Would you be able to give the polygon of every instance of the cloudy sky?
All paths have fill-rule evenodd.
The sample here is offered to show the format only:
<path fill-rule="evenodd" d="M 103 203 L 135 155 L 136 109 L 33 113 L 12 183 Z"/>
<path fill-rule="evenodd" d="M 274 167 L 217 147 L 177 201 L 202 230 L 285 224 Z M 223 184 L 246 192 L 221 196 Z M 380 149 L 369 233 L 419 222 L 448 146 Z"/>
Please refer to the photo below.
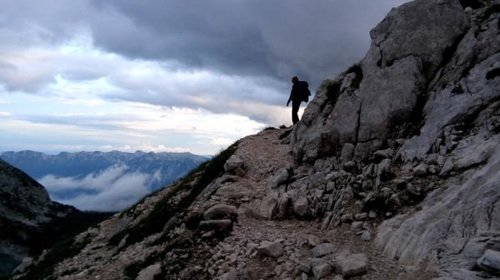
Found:
<path fill-rule="evenodd" d="M 362 58 L 369 46 L 369 31 L 392 7 L 402 4 L 405 0 L 320 0 L 314 1 L 292 0 L 141 0 L 0 0 L 0 151 L 28 149 L 45 152 L 92 150 L 151 151 L 188 151 L 199 154 L 213 154 L 234 141 L 268 126 L 291 125 L 289 108 L 285 107 L 290 87 L 289 78 L 296 74 L 309 81 L 314 90 L 323 79 L 333 76 Z"/>

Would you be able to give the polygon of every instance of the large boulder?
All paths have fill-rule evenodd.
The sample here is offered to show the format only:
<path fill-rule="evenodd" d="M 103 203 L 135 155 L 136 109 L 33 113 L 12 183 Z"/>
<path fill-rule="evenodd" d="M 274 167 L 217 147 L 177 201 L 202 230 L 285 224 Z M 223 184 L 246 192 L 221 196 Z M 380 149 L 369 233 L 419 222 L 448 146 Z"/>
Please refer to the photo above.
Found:
<path fill-rule="evenodd" d="M 312 255 L 317 258 L 321 257 L 334 253 L 336 250 L 335 246 L 333 244 L 329 243 L 323 243 L 316 246 L 312 249 Z"/>
<path fill-rule="evenodd" d="M 225 218 L 234 219 L 238 214 L 237 209 L 235 206 L 224 204 L 218 204 L 211 207 L 205 211 L 203 215 L 205 219 L 209 220 L 212 219 L 227 219 Z"/>
<path fill-rule="evenodd" d="M 335 261 L 336 271 L 345 277 L 350 277 L 365 274 L 368 269 L 368 260 L 366 255 L 362 253 L 354 254 L 349 254 L 344 252 L 337 256 Z"/>
<path fill-rule="evenodd" d="M 492 250 L 486 250 L 486 251 L 482 257 L 477 261 L 477 265 L 482 269 L 496 274 L 500 274 L 500 252 Z"/>
<path fill-rule="evenodd" d="M 240 158 L 242 157 L 238 155 L 233 155 L 225 162 L 224 167 L 225 172 L 239 176 L 243 176 L 245 173 L 245 164 L 244 159 Z"/>
<path fill-rule="evenodd" d="M 271 242 L 269 241 L 262 241 L 259 247 L 257 247 L 257 250 L 260 255 L 268 257 L 276 258 L 280 257 L 283 253 L 284 251 L 284 247 L 282 243 L 278 241 Z"/>

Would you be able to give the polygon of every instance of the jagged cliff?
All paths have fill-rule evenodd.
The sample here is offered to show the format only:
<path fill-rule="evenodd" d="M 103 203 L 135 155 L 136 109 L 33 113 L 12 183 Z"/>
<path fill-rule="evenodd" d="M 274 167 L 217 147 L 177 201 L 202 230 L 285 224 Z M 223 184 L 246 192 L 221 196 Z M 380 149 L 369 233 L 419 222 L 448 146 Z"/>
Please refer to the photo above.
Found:
<path fill-rule="evenodd" d="M 53 250 L 37 260 L 27 273 L 16 275 L 16 279 L 337 279 L 353 277 L 360 279 L 471 279 L 496 278 L 500 272 L 500 134 L 500 1 L 416 0 L 393 10 L 371 31 L 372 45 L 364 59 L 337 77 L 324 82 L 305 111 L 302 121 L 291 129 L 269 129 L 241 140 L 184 178 L 148 197 L 136 205 L 78 236 L 66 245 L 66 250 Z"/>

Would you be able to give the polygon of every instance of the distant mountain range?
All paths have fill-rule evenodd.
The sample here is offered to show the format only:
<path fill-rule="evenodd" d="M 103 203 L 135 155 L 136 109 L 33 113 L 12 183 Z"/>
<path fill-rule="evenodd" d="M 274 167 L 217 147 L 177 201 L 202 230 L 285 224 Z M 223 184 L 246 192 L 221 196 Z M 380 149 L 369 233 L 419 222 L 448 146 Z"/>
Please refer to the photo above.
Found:
<path fill-rule="evenodd" d="M 31 151 L 20 151 L 18 152 L 6 152 L 0 153 L 0 158 L 21 169 L 31 176 L 38 179 L 50 174 L 62 177 L 73 177 L 83 176 L 103 170 L 117 164 L 125 164 L 132 170 L 147 173 L 153 173 L 161 169 L 164 180 L 171 181 L 181 177 L 184 173 L 208 159 L 208 157 L 200 156 L 189 153 L 163 153 L 144 152 L 138 151 L 134 153 L 121 152 L 117 151 L 105 152 L 79 152 L 73 153 L 63 152 L 56 155 L 50 155 L 39 152 Z"/>
<path fill-rule="evenodd" d="M 73 153 L 63 152 L 56 155 L 50 155 L 33 151 L 20 151 L 18 152 L 4 152 L 0 154 L 0 158 L 12 165 L 22 170 L 46 187 L 52 199 L 63 203 L 72 205 L 82 210 L 113 211 L 121 210 L 129 206 L 143 196 L 179 178 L 209 158 L 188 153 L 165 153 L 141 152 L 129 153 L 116 151 L 108 152 L 79 152 Z"/>

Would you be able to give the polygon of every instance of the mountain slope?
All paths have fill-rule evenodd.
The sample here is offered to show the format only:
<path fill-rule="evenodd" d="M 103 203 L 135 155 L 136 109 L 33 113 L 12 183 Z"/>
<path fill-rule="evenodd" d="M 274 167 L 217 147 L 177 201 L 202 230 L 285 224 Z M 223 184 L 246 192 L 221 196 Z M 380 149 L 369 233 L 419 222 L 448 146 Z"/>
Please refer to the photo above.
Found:
<path fill-rule="evenodd" d="M 72 207 L 56 203 L 51 201 L 47 192 L 44 187 L 20 170 L 11 166 L 0 159 L 0 260 L 0 276 L 8 275 L 24 258 L 36 256 L 41 253 L 43 249 L 47 249 L 57 241 L 83 230 L 89 225 L 101 220 L 110 215 L 94 213 L 82 213 Z"/>
<path fill-rule="evenodd" d="M 26 244 L 31 242 L 27 240 L 29 235 L 37 230 L 39 224 L 50 220 L 52 206 L 47 193 L 38 183 L 30 178 L 19 170 L 12 167 L 0 160 L 0 223 L 1 227 L 0 236 L 1 243 L 0 250 L 0 255 L 2 260 L 0 270 L 0 275 L 4 275 L 8 274 L 21 262 L 23 258 L 30 255 Z M 66 211 L 71 211 L 69 207 Z"/>
<path fill-rule="evenodd" d="M 302 120 L 291 129 L 270 129 L 242 139 L 223 153 L 179 181 L 140 202 L 128 210 L 79 235 L 71 242 L 72 254 L 54 261 L 44 258 L 18 279 L 42 278 L 91 279 L 98 277 L 106 279 L 344 279 L 473 279 L 498 278 L 500 271 L 500 210 L 497 205 L 500 197 L 500 120 L 500 3 L 495 1 L 417 0 L 392 10 L 371 33 L 373 43 L 364 59 L 341 75 L 325 82 L 306 109 Z M 36 274 L 40 267 L 50 267 L 49 274 Z"/>

